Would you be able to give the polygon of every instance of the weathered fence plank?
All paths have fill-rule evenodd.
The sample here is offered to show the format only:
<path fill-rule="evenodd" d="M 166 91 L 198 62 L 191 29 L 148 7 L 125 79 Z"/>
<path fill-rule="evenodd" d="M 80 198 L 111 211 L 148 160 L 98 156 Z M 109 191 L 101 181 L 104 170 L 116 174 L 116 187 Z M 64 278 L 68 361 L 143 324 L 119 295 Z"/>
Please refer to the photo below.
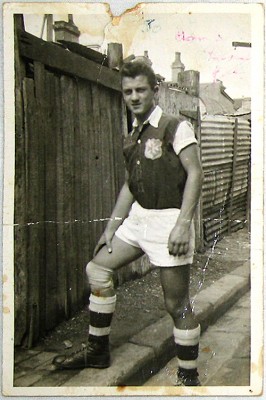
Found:
<path fill-rule="evenodd" d="M 77 291 L 75 275 L 76 265 L 76 241 L 74 228 L 75 214 L 75 181 L 74 148 L 75 144 L 74 137 L 75 122 L 74 117 L 74 99 L 73 95 L 74 87 L 74 82 L 70 77 L 64 76 L 61 79 L 61 85 L 62 107 L 61 121 L 63 130 L 63 149 L 64 155 L 63 159 L 64 175 L 64 201 L 63 205 L 64 211 L 64 215 L 65 247 L 65 267 L 67 271 L 67 291 L 68 295 L 67 299 L 69 306 L 70 314 L 71 316 L 73 310 L 75 310 L 77 301 Z"/>
<path fill-rule="evenodd" d="M 92 83 L 92 110 L 94 122 L 94 134 L 91 138 L 93 143 L 93 150 L 92 157 L 90 183 L 90 187 L 93 188 L 91 199 L 90 207 L 92 224 L 93 224 L 95 241 L 98 240 L 102 232 L 102 228 L 101 219 L 103 215 L 103 211 L 101 199 L 102 195 L 102 190 L 106 190 L 102 185 L 102 155 L 100 151 L 101 139 L 101 120 L 100 111 L 101 105 L 100 101 L 99 96 L 99 87 Z"/>
<path fill-rule="evenodd" d="M 117 71 L 112 70 L 106 67 L 80 56 L 80 55 L 70 52 L 53 43 L 50 43 L 36 37 L 24 31 L 19 31 L 20 49 L 21 56 L 25 57 L 32 60 L 38 61 L 49 67 L 73 76 L 85 79 L 107 87 L 111 89 L 119 91 L 121 90 L 120 77 Z"/>
<path fill-rule="evenodd" d="M 27 330 L 27 320 L 28 316 L 27 303 L 28 281 L 28 274 L 26 258 L 27 236 L 26 198 L 26 163 L 24 121 L 23 96 L 23 80 L 25 76 L 25 69 L 20 57 L 18 49 L 18 41 L 16 31 L 14 36 L 15 74 L 15 106 L 16 110 L 15 119 L 15 146 L 16 150 L 15 163 L 15 190 L 14 219 L 14 248 L 15 258 L 14 273 L 15 319 L 15 326 L 18 328 L 15 332 L 15 344 L 19 344 L 22 340 Z M 17 24 L 24 25 L 21 16 L 16 16 Z"/>
<path fill-rule="evenodd" d="M 36 136 L 38 142 L 36 150 L 37 152 L 37 163 L 36 167 L 38 172 L 38 201 L 36 205 L 38 228 L 39 232 L 40 248 L 39 261 L 38 259 L 39 290 L 38 295 L 39 331 L 43 332 L 45 328 L 46 312 L 46 249 L 42 242 L 45 244 L 45 212 L 46 208 L 45 199 L 45 183 L 46 181 L 45 176 L 46 172 L 45 159 L 45 139 L 47 132 L 47 123 L 46 121 L 47 117 L 46 94 L 47 90 L 46 86 L 45 71 L 44 65 L 38 62 L 34 62 L 34 73 L 36 108 L 36 112 L 35 116 L 36 120 L 36 132 L 32 131 L 32 136 Z M 31 150 L 29 147 L 29 153 Z"/>
<path fill-rule="evenodd" d="M 81 268 L 84 268 L 86 261 L 88 262 L 92 251 L 92 243 L 90 217 L 90 194 L 91 188 L 89 184 L 91 149 L 92 145 L 90 137 L 91 127 L 93 120 L 92 118 L 88 118 L 91 108 L 91 92 L 85 81 L 78 81 L 78 109 L 79 119 L 80 147 L 80 195 L 81 199 L 80 208 L 80 226 L 82 230 L 81 242 L 81 246 L 83 250 L 81 262 Z M 84 270 L 82 274 L 84 277 Z"/>
<path fill-rule="evenodd" d="M 75 123 L 74 132 L 74 169 L 75 173 L 74 188 L 75 201 L 74 214 L 74 232 L 76 243 L 75 252 L 76 250 L 76 256 L 75 260 L 76 270 L 75 272 L 76 276 L 76 300 L 77 308 L 79 308 L 82 303 L 83 297 L 79 295 L 80 291 L 82 294 L 84 291 L 84 248 L 82 244 L 83 231 L 82 216 L 82 205 L 83 197 L 81 181 L 82 169 L 82 159 L 81 155 L 83 150 L 82 129 L 81 124 L 83 123 L 83 119 L 80 119 L 79 97 L 79 92 L 80 86 L 76 81 L 75 83 L 73 92 L 74 118 Z"/>
<path fill-rule="evenodd" d="M 38 123 L 38 118 L 35 101 L 35 95 L 34 82 L 29 79 L 24 79 L 24 99 L 25 121 L 26 151 L 26 169 L 27 173 L 26 192 L 26 203 L 28 230 L 27 251 L 28 285 L 29 290 L 28 297 L 28 323 L 30 327 L 28 334 L 28 345 L 31 346 L 33 341 L 39 334 L 40 315 L 39 304 L 39 295 L 40 277 L 39 273 L 43 239 L 40 219 L 40 200 L 39 161 L 39 139 L 37 133 L 39 128 Z"/>
<path fill-rule="evenodd" d="M 64 132 L 62 124 L 62 115 L 63 109 L 61 94 L 62 91 L 61 86 L 61 81 L 60 77 L 55 77 L 55 112 L 56 116 L 54 130 L 56 137 L 56 148 L 57 156 L 56 163 L 57 185 L 56 189 L 57 205 L 56 215 L 57 229 L 57 266 L 56 264 L 57 272 L 57 297 L 58 315 L 57 317 L 59 321 L 68 317 L 69 313 L 69 310 L 67 298 L 68 294 L 67 285 L 67 273 L 65 265 L 65 262 L 67 255 L 65 248 L 65 242 L 66 238 L 65 231 L 65 219 L 64 204 L 65 200 L 64 191 L 65 180 L 64 157 Z"/>
<path fill-rule="evenodd" d="M 46 271 L 45 275 L 46 287 L 46 308 L 45 312 L 46 316 L 45 323 L 45 329 L 51 329 L 56 326 L 57 320 L 57 249 L 57 212 L 56 208 L 57 200 L 57 184 L 56 161 L 57 152 L 56 151 L 57 145 L 56 128 L 56 122 L 55 97 L 56 95 L 54 75 L 46 71 L 45 76 L 45 84 L 46 92 L 43 99 L 45 107 L 45 126 L 46 128 L 44 133 L 45 147 L 45 256 L 46 254 L 45 261 Z"/>
<path fill-rule="evenodd" d="M 115 193 L 117 195 L 121 188 L 125 178 L 125 173 L 124 169 L 119 168 L 115 168 L 115 165 L 122 165 L 124 164 L 122 148 L 124 132 L 127 132 L 127 115 L 125 105 L 121 97 L 117 93 L 113 97 L 109 110 L 109 123 L 113 128 L 109 137 L 109 145 L 111 150 L 111 154 L 113 154 L 113 158 L 112 167 L 113 168 L 112 175 Z M 117 109 L 122 110 L 117 114 Z M 114 123 L 111 122 L 114 118 Z"/>

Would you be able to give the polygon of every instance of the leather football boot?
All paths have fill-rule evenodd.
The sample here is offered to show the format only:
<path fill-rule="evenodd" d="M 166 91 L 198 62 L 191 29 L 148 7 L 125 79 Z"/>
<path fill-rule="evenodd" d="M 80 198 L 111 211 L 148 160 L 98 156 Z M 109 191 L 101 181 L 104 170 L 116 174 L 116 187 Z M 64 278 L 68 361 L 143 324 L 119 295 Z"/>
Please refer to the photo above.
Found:
<path fill-rule="evenodd" d="M 193 374 L 184 374 L 182 370 L 182 372 L 179 371 L 177 374 L 177 384 L 174 386 L 201 386 L 200 380 L 199 380 L 197 372 Z"/>
<path fill-rule="evenodd" d="M 89 341 L 87 345 L 75 352 L 68 356 L 66 355 L 60 355 L 56 356 L 53 360 L 53 364 L 59 369 L 72 369 L 95 368 L 108 368 L 110 365 L 110 360 L 109 343 L 100 343 L 96 341 Z"/>

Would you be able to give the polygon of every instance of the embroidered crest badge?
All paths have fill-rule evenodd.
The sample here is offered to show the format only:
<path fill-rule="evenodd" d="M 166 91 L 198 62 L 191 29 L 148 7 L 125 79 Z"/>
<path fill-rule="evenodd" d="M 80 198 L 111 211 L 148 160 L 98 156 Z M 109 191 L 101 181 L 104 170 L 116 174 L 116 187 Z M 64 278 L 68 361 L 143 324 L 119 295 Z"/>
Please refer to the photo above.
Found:
<path fill-rule="evenodd" d="M 146 158 L 153 160 L 160 158 L 162 155 L 162 141 L 159 139 L 151 138 L 153 139 L 148 139 L 145 145 L 145 150 L 144 154 Z"/>

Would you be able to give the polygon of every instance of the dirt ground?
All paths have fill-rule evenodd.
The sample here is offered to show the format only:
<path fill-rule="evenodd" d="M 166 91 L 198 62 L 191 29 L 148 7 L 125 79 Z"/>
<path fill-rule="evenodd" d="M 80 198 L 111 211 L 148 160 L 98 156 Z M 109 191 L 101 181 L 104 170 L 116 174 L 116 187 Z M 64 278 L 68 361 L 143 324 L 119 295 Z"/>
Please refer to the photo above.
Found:
<path fill-rule="evenodd" d="M 158 269 L 155 269 L 142 278 L 127 282 L 117 288 L 117 305 L 112 324 L 112 330 L 110 338 L 112 348 L 113 347 L 119 346 L 136 333 L 165 315 L 166 314 Z M 228 236 L 216 243 L 202 254 L 196 254 L 191 272 L 191 284 L 190 293 L 193 300 L 198 292 L 211 284 L 223 276 L 244 263 L 249 258 L 250 244 L 250 238 L 246 227 Z M 89 319 L 86 307 L 68 321 L 62 323 L 53 331 L 48 334 L 36 347 L 45 350 L 63 352 L 61 351 L 70 352 L 79 347 L 81 343 L 85 343 L 89 324 Z"/>

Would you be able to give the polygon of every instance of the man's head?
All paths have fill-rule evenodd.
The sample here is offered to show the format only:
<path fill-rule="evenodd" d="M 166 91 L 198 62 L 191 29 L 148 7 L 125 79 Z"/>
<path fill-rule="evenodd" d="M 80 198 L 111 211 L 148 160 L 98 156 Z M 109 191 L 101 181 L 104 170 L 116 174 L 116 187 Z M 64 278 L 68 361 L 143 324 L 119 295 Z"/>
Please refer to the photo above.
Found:
<path fill-rule="evenodd" d="M 124 99 L 128 107 L 135 115 L 140 121 L 144 121 L 148 117 L 150 113 L 153 109 L 155 105 L 155 96 L 158 91 L 157 81 L 154 72 L 150 66 L 143 62 L 137 61 L 124 64 L 121 70 L 122 86 L 122 91 Z"/>
<path fill-rule="evenodd" d="M 122 82 L 124 77 L 135 78 L 140 75 L 146 76 L 151 89 L 154 89 L 157 84 L 157 81 L 156 76 L 153 70 L 148 64 L 143 61 L 132 61 L 134 62 L 129 62 L 124 64 L 121 69 L 121 72 Z"/>

